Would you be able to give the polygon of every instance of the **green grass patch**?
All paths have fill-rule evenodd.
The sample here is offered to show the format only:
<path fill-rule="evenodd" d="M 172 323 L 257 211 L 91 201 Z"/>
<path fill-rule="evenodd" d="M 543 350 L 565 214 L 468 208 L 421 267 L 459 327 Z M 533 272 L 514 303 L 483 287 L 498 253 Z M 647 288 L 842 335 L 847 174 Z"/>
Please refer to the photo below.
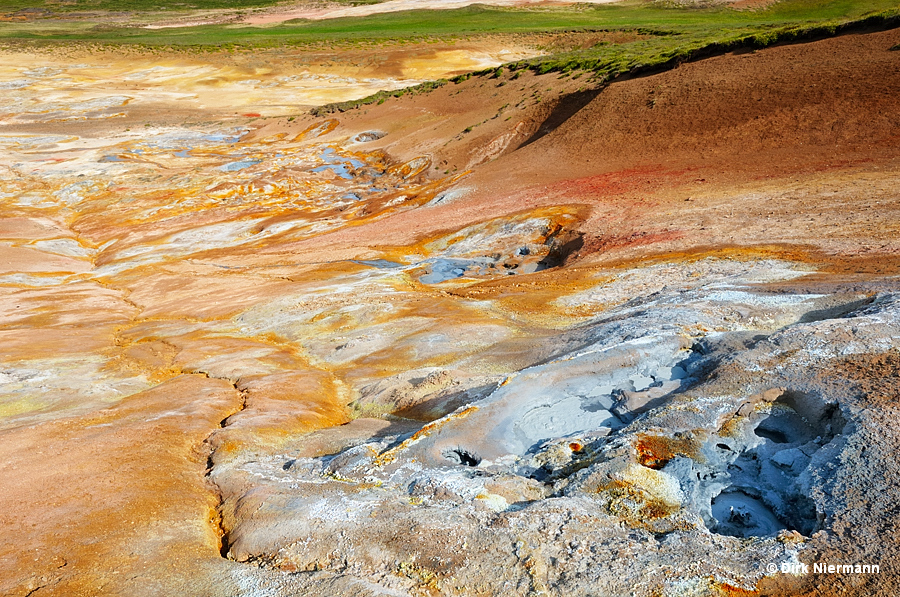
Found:
<path fill-rule="evenodd" d="M 656 36 L 628 43 L 599 45 L 588 49 L 568 52 L 522 61 L 508 65 L 513 70 L 528 69 L 540 74 L 554 72 L 589 71 L 603 81 L 624 73 L 634 74 L 673 66 L 677 63 L 742 48 L 759 49 L 779 43 L 805 41 L 829 37 L 844 32 L 869 28 L 900 27 L 900 8 L 893 8 L 855 18 L 844 18 L 783 24 L 765 21 L 734 27 L 719 26 L 687 27 L 671 31 L 671 36 Z M 494 71 L 488 70 L 478 74 L 486 74 Z"/>
<path fill-rule="evenodd" d="M 600 43 L 585 49 L 556 52 L 479 73 L 506 80 L 506 71 L 518 72 L 526 69 L 539 73 L 590 73 L 597 82 L 623 74 L 663 68 L 683 61 L 739 48 L 760 48 L 779 43 L 827 37 L 853 28 L 898 26 L 900 7 L 897 0 L 782 0 L 762 10 L 735 10 L 725 6 L 684 8 L 661 2 L 628 2 L 600 5 L 577 5 L 559 8 L 506 8 L 477 5 L 451 10 L 418 10 L 318 21 L 299 20 L 268 26 L 216 25 L 151 30 L 138 27 L 124 27 L 85 20 L 66 22 L 43 19 L 19 23 L 0 23 L 0 43 L 53 44 L 84 43 L 104 45 L 128 44 L 143 47 L 188 48 L 199 51 L 314 45 L 320 47 L 367 45 L 415 41 L 460 40 L 492 34 L 514 34 L 630 31 L 640 34 L 635 41 L 624 43 Z M 273 3 L 268 0 L 187 0 L 184 4 L 159 0 L 139 4 L 137 0 L 74 0 L 77 6 L 113 7 L 121 11 L 133 6 L 192 6 L 227 7 L 260 6 Z M 364 99 L 325 106 L 320 111 L 344 110 L 408 94 L 423 93 L 448 82 L 438 81 L 396 91 L 383 91 Z M 0 8 L 25 4 L 50 8 L 56 4 L 23 0 L 0 0 Z"/>
<path fill-rule="evenodd" d="M 380 105 L 390 98 L 398 98 L 407 95 L 417 95 L 429 92 L 450 82 L 444 78 L 436 81 L 430 81 L 417 85 L 391 91 L 382 90 L 372 95 L 359 99 L 329 104 L 312 109 L 312 113 L 316 115 L 323 115 L 335 112 L 343 112 L 351 109 L 355 109 L 365 105 L 375 104 Z"/>
<path fill-rule="evenodd" d="M 65 42 L 122 43 L 171 46 L 216 46 L 227 44 L 250 46 L 386 40 L 447 39 L 496 33 L 539 33 L 569 31 L 634 30 L 657 37 L 678 36 L 683 39 L 723 38 L 741 30 L 763 32 L 779 27 L 857 19 L 867 14 L 898 8 L 898 0 L 782 0 L 765 10 L 739 11 L 720 6 L 705 8 L 675 8 L 656 3 L 627 3 L 600 5 L 576 5 L 571 7 L 517 9 L 477 5 L 451 10 L 418 10 L 318 21 L 298 20 L 271 26 L 214 25 L 154 30 L 132 27 L 89 27 L 65 30 L 45 19 L 19 24 L 0 23 L 0 39 Z M 173 9 L 181 3 L 153 0 L 148 4 L 135 0 L 76 0 L 80 5 L 129 10 L 161 4 Z M 212 8 L 261 6 L 273 3 L 268 0 L 186 0 L 183 7 L 204 5 Z M 29 4 L 33 7 L 49 8 L 57 5 L 46 2 L 29 2 L 25 0 L 0 0 L 0 10 L 9 5 Z"/>
<path fill-rule="evenodd" d="M 895 4 L 886 9 L 871 12 L 865 9 L 880 8 L 885 4 L 879 0 L 850 2 L 826 3 L 809 0 L 785 0 L 771 9 L 758 11 L 737 11 L 719 7 L 707 9 L 672 9 L 649 5 L 625 6 L 599 6 L 591 10 L 584 10 L 581 15 L 618 15 L 619 30 L 629 30 L 643 34 L 642 38 L 631 42 L 615 44 L 602 43 L 586 49 L 557 53 L 505 65 L 515 80 L 523 70 L 529 70 L 539 74 L 558 72 L 579 77 L 588 72 L 595 82 L 603 82 L 625 73 L 635 74 L 668 68 L 680 62 L 743 48 L 757 49 L 780 43 L 819 39 L 854 30 L 900 26 L 900 8 Z M 373 102 L 371 97 L 353 101 L 331 104 L 315 109 L 317 114 L 346 110 Z M 505 67 L 497 67 L 473 74 L 497 78 L 503 74 Z M 385 98 L 403 96 L 405 89 L 374 96 L 383 102 Z M 472 75 L 464 75 L 450 80 L 460 82 Z M 806 18 L 789 21 L 784 15 Z"/>
<path fill-rule="evenodd" d="M 227 9 L 245 9 L 271 6 L 276 4 L 279 0 L 69 0 L 47 1 L 23 0 L 0 0 L 0 13 L 12 13 L 25 10 L 40 10 L 52 13 L 89 12 L 98 11 L 121 12 L 143 12 Z"/>

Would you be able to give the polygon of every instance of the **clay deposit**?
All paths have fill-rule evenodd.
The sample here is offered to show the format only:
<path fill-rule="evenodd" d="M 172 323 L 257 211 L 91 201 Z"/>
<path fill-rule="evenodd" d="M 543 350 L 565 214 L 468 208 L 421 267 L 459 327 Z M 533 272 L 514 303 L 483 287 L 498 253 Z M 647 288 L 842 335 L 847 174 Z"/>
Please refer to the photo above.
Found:
<path fill-rule="evenodd" d="M 293 54 L 128 56 L 7 52 L 0 71 L 0 336 L 0 529 L 0 593 L 11 595 L 889 595 L 898 580 L 897 402 L 900 397 L 900 51 L 900 33 L 890 30 L 724 55 L 594 89 L 558 75 L 480 76 L 349 112 L 314 117 L 304 108 L 532 54 L 528 47 L 398 48 L 389 68 L 350 57 L 299 64 Z M 879 573 L 841 574 L 811 571 L 814 563 L 879 565 Z M 783 573 L 807 563 L 810 573 Z"/>

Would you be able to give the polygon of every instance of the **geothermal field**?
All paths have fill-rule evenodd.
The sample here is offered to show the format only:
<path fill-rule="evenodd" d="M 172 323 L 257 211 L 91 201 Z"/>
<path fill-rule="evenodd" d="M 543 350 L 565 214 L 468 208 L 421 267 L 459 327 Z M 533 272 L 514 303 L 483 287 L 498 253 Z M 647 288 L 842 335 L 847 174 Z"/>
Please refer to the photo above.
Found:
<path fill-rule="evenodd" d="M 601 596 L 669 597 L 897 595 L 900 571 L 900 7 L 886 0 L 557 3 L 499 1 L 490 6 L 455 1 L 299 2 L 200 0 L 185 3 L 3 0 L 0 11 L 0 596 L 382 597 Z"/>

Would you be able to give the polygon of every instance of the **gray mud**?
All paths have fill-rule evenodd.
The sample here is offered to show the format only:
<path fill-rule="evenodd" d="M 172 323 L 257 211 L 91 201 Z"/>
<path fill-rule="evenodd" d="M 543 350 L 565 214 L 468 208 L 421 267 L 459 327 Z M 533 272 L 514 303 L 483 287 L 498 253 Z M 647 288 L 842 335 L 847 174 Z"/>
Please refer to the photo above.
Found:
<path fill-rule="evenodd" d="M 230 558 L 310 573 L 309 582 L 334 583 L 334 577 L 377 580 L 373 594 L 418 594 L 425 585 L 439 595 L 502 594 L 704 594 L 722 583 L 750 590 L 767 574 L 764 564 L 797 562 L 851 520 L 865 524 L 872 515 L 834 493 L 861 490 L 866 480 L 842 474 L 844 451 L 859 427 L 873 423 L 852 383 L 835 373 L 834 364 L 852 355 L 880 354 L 900 348 L 900 299 L 895 295 L 770 294 L 752 287 L 759 272 L 729 273 L 728 283 L 677 283 L 651 295 L 626 301 L 580 329 L 559 334 L 553 356 L 495 380 L 474 378 L 463 384 L 437 372 L 368 389 L 369 401 L 397 395 L 397 387 L 416 394 L 415 401 L 452 403 L 456 409 L 426 423 L 396 417 L 361 425 L 378 428 L 377 434 L 324 431 L 346 439 L 327 454 L 310 454 L 300 436 L 281 453 L 215 466 L 211 475 L 224 494 Z M 691 571 L 699 584 L 686 593 L 665 572 L 672 567 Z M 610 297 L 634 282 L 625 274 L 603 291 Z M 874 456 L 853 464 L 857 467 L 884 467 Z"/>

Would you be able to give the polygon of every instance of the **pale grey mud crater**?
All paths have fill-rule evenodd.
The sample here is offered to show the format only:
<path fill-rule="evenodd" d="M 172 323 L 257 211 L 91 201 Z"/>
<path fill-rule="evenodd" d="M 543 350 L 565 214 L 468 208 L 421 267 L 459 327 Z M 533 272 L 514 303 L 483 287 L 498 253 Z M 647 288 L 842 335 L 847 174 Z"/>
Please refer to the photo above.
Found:
<path fill-rule="evenodd" d="M 701 595 L 732 588 L 753 590 L 767 574 L 766 565 L 797 562 L 827 545 L 857 555 L 878 552 L 864 533 L 851 537 L 847 526 L 877 528 L 880 515 L 846 496 L 872 489 L 870 470 L 894 470 L 887 451 L 860 451 L 861 429 L 880 434 L 887 445 L 898 446 L 896 433 L 865 405 L 865 396 L 835 365 L 858 355 L 896 354 L 900 345 L 900 295 L 887 292 L 799 294 L 767 292 L 765 283 L 804 275 L 781 262 L 708 262 L 641 267 L 623 272 L 613 281 L 561 300 L 617 303 L 586 325 L 560 333 L 531 365 L 499 376 L 476 376 L 452 383 L 446 370 L 419 371 L 363 391 L 371 403 L 387 403 L 413 392 L 416 403 L 441 400 L 454 408 L 433 421 L 400 417 L 359 418 L 346 425 L 292 438 L 279 449 L 217 461 L 210 475 L 222 491 L 226 558 L 280 571 L 293 586 L 340 595 Z M 886 499 L 900 499 L 895 485 L 881 484 Z M 701 281 L 692 273 L 705 267 Z"/>

